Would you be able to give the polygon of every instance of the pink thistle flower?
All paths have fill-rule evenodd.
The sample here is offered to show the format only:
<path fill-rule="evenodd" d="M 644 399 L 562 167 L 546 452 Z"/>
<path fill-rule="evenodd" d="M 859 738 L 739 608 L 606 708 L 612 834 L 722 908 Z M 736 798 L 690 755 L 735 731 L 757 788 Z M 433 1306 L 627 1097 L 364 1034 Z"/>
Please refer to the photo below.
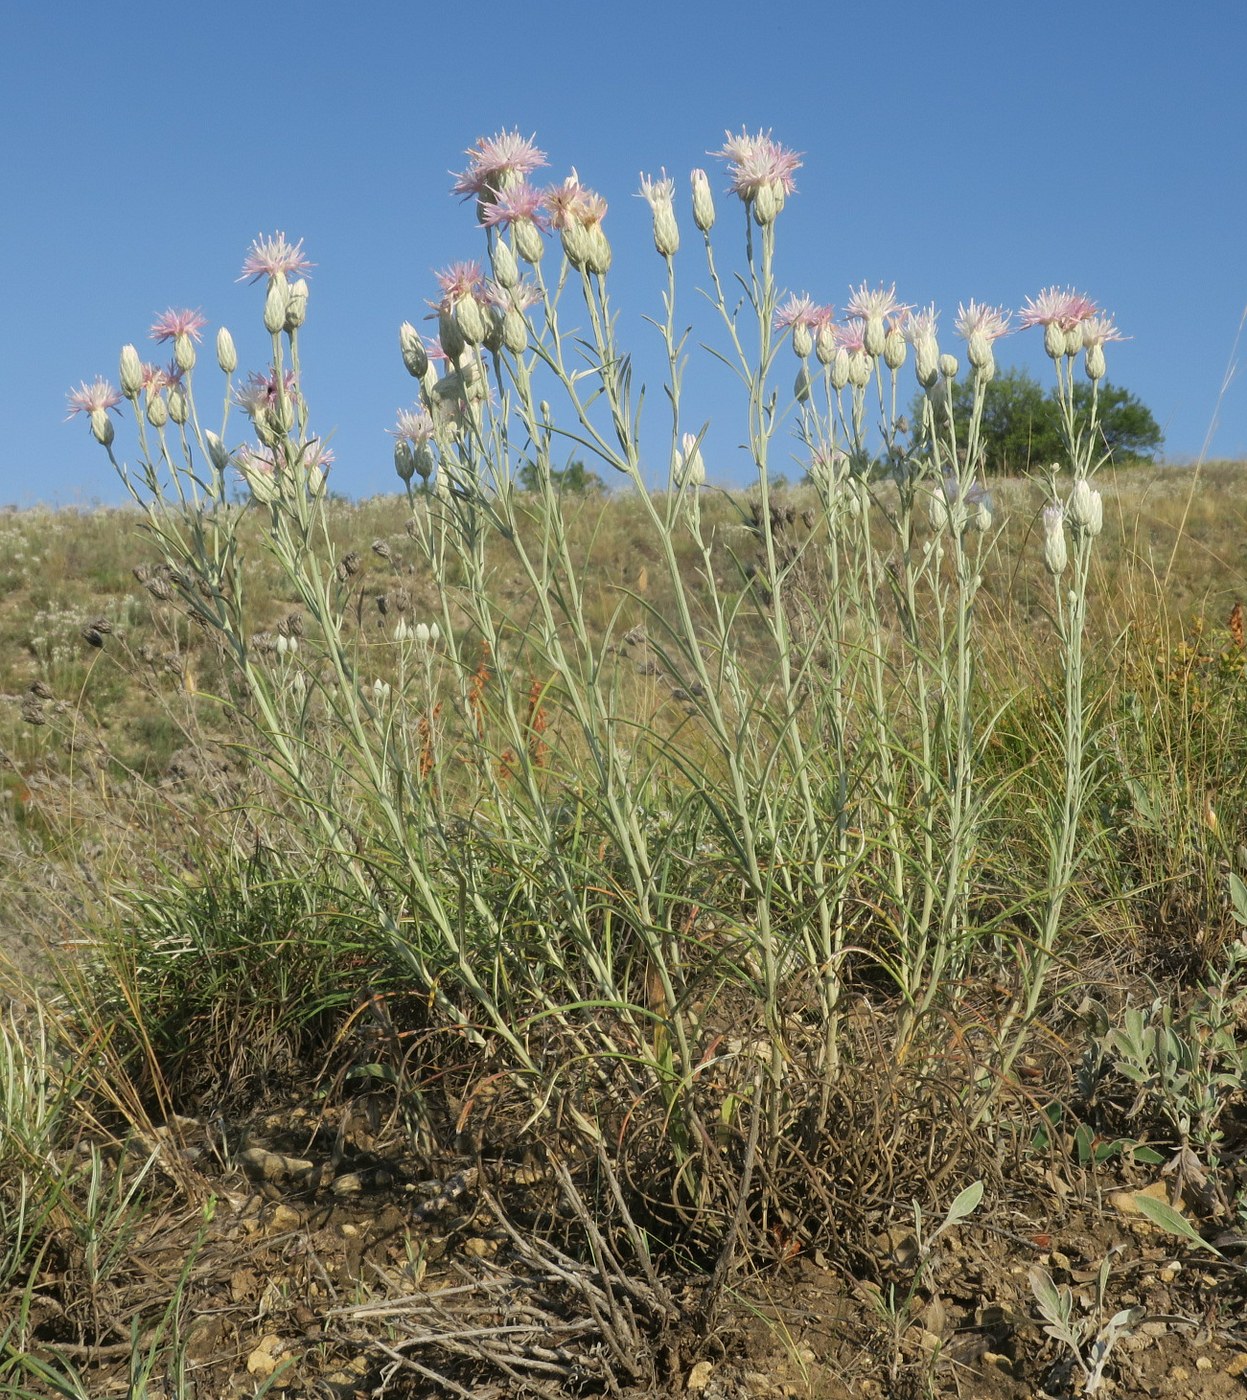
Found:
<path fill-rule="evenodd" d="M 545 203 L 553 228 L 561 232 L 577 227 L 587 229 L 594 224 L 600 224 L 608 209 L 607 201 L 600 195 L 582 184 L 574 167 L 571 174 L 560 186 L 551 187 L 545 194 Z"/>
<path fill-rule="evenodd" d="M 484 226 L 504 229 L 517 222 L 528 221 L 543 229 L 549 228 L 549 222 L 545 210 L 546 194 L 526 181 L 513 185 L 482 211 L 481 221 Z"/>
<path fill-rule="evenodd" d="M 1072 330 L 1098 313 L 1100 308 L 1089 298 L 1073 289 L 1063 289 L 1053 286 L 1043 290 L 1034 298 L 1029 298 L 1019 312 L 1019 324 L 1023 328 L 1039 325 L 1045 326 L 1055 325 L 1062 330 Z"/>
<path fill-rule="evenodd" d="M 761 190 L 775 191 L 785 196 L 796 191 L 794 174 L 802 165 L 799 153 L 789 150 L 773 140 L 769 131 L 750 136 L 745 130 L 735 136 L 725 130 L 725 143 L 720 150 L 708 153 L 729 161 L 730 191 L 748 203 L 754 201 Z"/>
<path fill-rule="evenodd" d="M 157 318 L 150 330 L 150 337 L 157 342 L 174 340 L 181 335 L 187 335 L 198 341 L 202 340 L 201 332 L 206 322 L 205 317 L 198 311 L 171 308 Z"/>
<path fill-rule="evenodd" d="M 1118 331 L 1111 317 L 1104 315 L 1093 315 L 1084 320 L 1081 325 L 1082 340 L 1084 347 L 1102 346 L 1107 342 L 1123 341 L 1128 339 Z"/>
<path fill-rule="evenodd" d="M 503 313 L 513 309 L 525 312 L 542 299 L 540 293 L 532 283 L 522 280 L 515 287 L 508 289 L 491 280 L 487 284 L 485 298 L 490 305 Z"/>
<path fill-rule="evenodd" d="M 277 403 L 277 382 L 271 370 L 266 373 L 253 372 L 249 374 L 246 384 L 239 386 L 235 393 L 235 403 L 252 417 L 260 413 L 274 408 Z M 293 402 L 299 399 L 297 381 L 293 371 L 287 370 L 283 374 L 284 397 Z"/>
<path fill-rule="evenodd" d="M 901 330 L 910 344 L 915 345 L 920 341 L 928 337 L 934 338 L 937 334 L 938 313 L 933 303 L 919 310 L 908 309 L 903 315 L 900 325 Z"/>
<path fill-rule="evenodd" d="M 865 351 L 866 322 L 858 316 L 832 328 L 837 347 L 852 353 Z"/>
<path fill-rule="evenodd" d="M 876 320 L 882 322 L 885 317 L 893 317 L 906 313 L 910 308 L 898 302 L 895 292 L 895 284 L 885 290 L 882 286 L 871 291 L 864 282 L 858 289 L 851 289 L 851 296 L 845 308 L 846 315 L 868 321 Z"/>
<path fill-rule="evenodd" d="M 976 335 L 982 335 L 989 343 L 1009 333 L 1010 313 L 1001 308 L 979 304 L 972 299 L 967 305 L 958 305 L 958 317 L 955 325 L 959 334 L 967 340 Z"/>
<path fill-rule="evenodd" d="M 241 276 L 236 281 L 249 280 L 253 282 L 263 276 L 274 277 L 279 273 L 288 276 L 292 273 L 302 275 L 315 265 L 304 255 L 302 238 L 292 246 L 287 241 L 284 232 L 280 231 L 268 238 L 259 235 L 253 242 L 244 262 Z"/>
<path fill-rule="evenodd" d="M 407 441 L 415 448 L 423 446 L 433 439 L 435 430 L 433 418 L 425 408 L 400 410 L 397 416 L 396 427 L 390 431 L 394 437 Z"/>
<path fill-rule="evenodd" d="M 535 170 L 547 164 L 546 154 L 535 146 L 533 138 L 523 139 L 518 131 L 508 132 L 504 130 L 490 138 L 481 138 L 465 152 L 469 159 L 468 169 L 456 175 L 452 192 L 466 197 L 474 197 L 488 205 L 521 183 Z"/>
<path fill-rule="evenodd" d="M 440 302 L 429 304 L 452 309 L 459 302 L 467 298 L 479 299 L 484 295 L 485 278 L 480 264 L 474 261 L 456 262 L 434 274 L 443 293 Z"/>
<path fill-rule="evenodd" d="M 69 392 L 67 398 L 69 409 L 66 421 L 79 413 L 94 415 L 117 407 L 122 402 L 123 394 L 103 377 L 98 377 L 91 383 L 81 382 L 78 388 Z"/>
<path fill-rule="evenodd" d="M 774 324 L 776 329 L 784 329 L 790 327 L 803 326 L 812 331 L 816 331 L 823 323 L 831 320 L 834 316 L 834 309 L 829 306 L 822 306 L 813 302 L 812 298 L 805 294 L 799 297 L 795 294 L 790 294 L 786 302 L 776 310 Z"/>

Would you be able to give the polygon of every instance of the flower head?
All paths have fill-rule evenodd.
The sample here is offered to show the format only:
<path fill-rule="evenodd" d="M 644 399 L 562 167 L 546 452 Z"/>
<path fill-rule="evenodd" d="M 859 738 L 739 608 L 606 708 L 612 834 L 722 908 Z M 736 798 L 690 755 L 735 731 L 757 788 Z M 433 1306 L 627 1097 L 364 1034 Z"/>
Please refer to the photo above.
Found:
<path fill-rule="evenodd" d="M 157 318 L 150 331 L 151 338 L 158 342 L 174 340 L 183 335 L 190 337 L 197 341 L 202 339 L 201 332 L 206 322 L 205 317 L 198 311 L 171 308 Z"/>
<path fill-rule="evenodd" d="M 895 292 L 895 284 L 886 289 L 881 286 L 871 291 L 864 282 L 858 289 L 851 289 L 851 295 L 845 309 L 847 316 L 859 318 L 867 322 L 875 321 L 882 322 L 885 317 L 902 315 L 911 309 L 898 302 Z"/>
<path fill-rule="evenodd" d="M 513 185 L 484 208 L 481 220 L 484 226 L 504 229 L 517 222 L 524 221 L 530 222 L 543 229 L 549 227 L 546 212 L 546 193 L 524 180 Z"/>
<path fill-rule="evenodd" d="M 474 261 L 455 262 L 434 274 L 443 295 L 439 301 L 430 305 L 452 309 L 465 298 L 478 298 L 484 295 L 485 278 L 480 264 Z"/>
<path fill-rule="evenodd" d="M 1071 330 L 1097 314 L 1100 308 L 1089 298 L 1073 289 L 1063 289 L 1053 286 L 1043 290 L 1034 298 L 1028 298 L 1019 313 L 1019 322 L 1022 329 L 1037 325 L 1045 326 L 1055 325 L 1062 330 Z"/>
<path fill-rule="evenodd" d="M 1106 342 L 1122 341 L 1126 339 L 1117 329 L 1111 317 L 1098 314 L 1089 317 L 1083 321 L 1080 328 L 1083 346 L 1088 349 L 1098 346 L 1103 346 Z"/>
<path fill-rule="evenodd" d="M 612 253 L 601 224 L 609 206 L 604 198 L 581 183 L 575 168 L 562 184 L 547 191 L 545 201 L 553 227 L 559 231 L 566 256 L 573 266 L 585 268 L 600 275 L 608 270 Z"/>
<path fill-rule="evenodd" d="M 748 203 L 755 201 L 761 191 L 770 190 L 781 198 L 795 192 L 795 171 L 803 165 L 799 154 L 787 149 L 772 139 L 769 131 L 751 135 L 744 131 L 737 135 L 725 131 L 725 142 L 720 150 L 709 153 L 729 161 L 730 191 Z"/>
<path fill-rule="evenodd" d="M 302 238 L 292 246 L 287 241 L 284 232 L 280 231 L 270 237 L 256 236 L 244 261 L 240 281 L 249 280 L 253 282 L 264 276 L 273 277 L 280 273 L 287 276 L 293 273 L 301 275 L 315 265 L 304 255 Z"/>
<path fill-rule="evenodd" d="M 110 409 L 116 409 L 123 397 L 120 391 L 102 377 L 98 377 L 90 384 L 83 381 L 78 388 L 69 392 L 67 398 L 69 409 L 66 420 L 79 413 L 94 415 Z"/>
<path fill-rule="evenodd" d="M 490 138 L 478 138 L 476 144 L 465 152 L 469 159 L 468 169 L 456 175 L 452 192 L 466 197 L 476 197 L 483 206 L 487 206 L 521 183 L 535 170 L 547 164 L 546 155 L 534 145 L 534 138 L 522 138 L 518 131 L 508 132 L 504 130 Z"/>
<path fill-rule="evenodd" d="M 434 421 L 429 412 L 423 408 L 399 410 L 395 428 L 390 430 L 393 436 L 408 442 L 414 447 L 423 447 L 434 438 Z"/>
<path fill-rule="evenodd" d="M 833 307 L 816 304 L 808 294 L 803 294 L 799 297 L 795 294 L 790 294 L 786 301 L 776 310 L 774 322 L 776 330 L 803 325 L 811 330 L 815 330 L 825 322 L 832 320 L 834 313 Z"/>
<path fill-rule="evenodd" d="M 253 417 L 276 407 L 278 399 L 277 381 L 270 370 L 266 373 L 253 372 L 249 374 L 246 384 L 239 387 L 235 392 L 235 400 L 239 407 Z M 283 377 L 284 395 L 289 403 L 298 399 L 297 381 L 293 371 L 286 370 Z"/>
<path fill-rule="evenodd" d="M 1010 313 L 1001 308 L 979 304 L 972 299 L 967 305 L 959 304 L 956 328 L 959 334 L 968 341 L 978 334 L 990 343 L 1009 332 Z"/>

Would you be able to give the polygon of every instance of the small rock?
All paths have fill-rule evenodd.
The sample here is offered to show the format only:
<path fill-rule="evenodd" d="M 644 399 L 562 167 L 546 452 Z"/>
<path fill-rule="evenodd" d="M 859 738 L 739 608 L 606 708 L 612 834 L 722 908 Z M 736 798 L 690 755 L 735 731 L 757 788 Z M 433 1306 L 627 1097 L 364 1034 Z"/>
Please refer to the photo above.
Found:
<path fill-rule="evenodd" d="M 1201 1372 L 1205 1371 L 1209 1371 L 1213 1369 L 1213 1362 L 1209 1357 L 1202 1355 L 1196 1359 L 1196 1369 Z"/>
<path fill-rule="evenodd" d="M 276 1334 L 270 1334 L 265 1336 L 247 1358 L 246 1367 L 248 1373 L 259 1378 L 266 1378 L 272 1375 L 278 1364 L 278 1355 L 282 1349 L 282 1341 Z"/>
<path fill-rule="evenodd" d="M 1241 1352 L 1230 1358 L 1224 1368 L 1224 1373 L 1232 1378 L 1238 1378 L 1247 1373 L 1247 1352 Z"/>
<path fill-rule="evenodd" d="M 358 1173 L 353 1172 L 343 1174 L 334 1179 L 330 1187 L 331 1192 L 336 1196 L 343 1197 L 360 1193 L 363 1185 L 362 1176 Z"/>
<path fill-rule="evenodd" d="M 706 1389 L 714 1369 L 713 1363 L 704 1360 L 697 1363 L 691 1368 L 686 1383 L 686 1390 L 690 1392 L 699 1392 Z"/>
<path fill-rule="evenodd" d="M 272 1213 L 265 1222 L 264 1233 L 271 1236 L 289 1232 L 298 1229 L 303 1222 L 298 1211 L 282 1203 L 277 1203 L 273 1208 Z"/>
<path fill-rule="evenodd" d="M 239 1163 L 248 1176 L 264 1181 L 275 1182 L 308 1173 L 312 1170 L 313 1163 L 303 1159 L 292 1158 L 257 1147 L 244 1149 L 239 1155 Z"/>

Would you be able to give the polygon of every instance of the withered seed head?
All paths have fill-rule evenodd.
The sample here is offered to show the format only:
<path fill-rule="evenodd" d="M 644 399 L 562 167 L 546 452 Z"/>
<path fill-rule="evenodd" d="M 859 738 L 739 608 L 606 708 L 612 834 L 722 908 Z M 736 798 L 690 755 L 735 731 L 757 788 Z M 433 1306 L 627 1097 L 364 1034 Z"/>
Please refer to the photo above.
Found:
<path fill-rule="evenodd" d="M 36 679 L 29 688 L 30 694 L 37 698 L 45 700 L 54 698 L 54 693 L 51 687 L 42 679 Z"/>
<path fill-rule="evenodd" d="M 81 634 L 82 638 L 91 646 L 95 648 L 102 648 L 104 644 L 104 637 L 94 626 L 83 627 Z"/>
<path fill-rule="evenodd" d="M 373 541 L 371 547 L 373 552 L 382 558 L 387 560 L 391 558 L 391 551 L 387 542 L 383 539 L 378 538 Z"/>

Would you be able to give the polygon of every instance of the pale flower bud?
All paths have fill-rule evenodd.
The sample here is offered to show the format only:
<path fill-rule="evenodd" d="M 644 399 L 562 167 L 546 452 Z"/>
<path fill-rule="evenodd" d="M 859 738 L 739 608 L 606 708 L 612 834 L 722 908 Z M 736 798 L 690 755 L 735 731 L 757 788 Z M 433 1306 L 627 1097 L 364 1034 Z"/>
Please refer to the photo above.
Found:
<path fill-rule="evenodd" d="M 400 349 L 405 366 L 410 374 L 417 379 L 423 379 L 429 363 L 427 353 L 417 331 L 410 322 L 403 322 L 399 329 Z"/>
<path fill-rule="evenodd" d="M 715 223 L 715 208 L 707 175 L 703 169 L 693 169 L 691 176 L 694 221 L 698 229 L 704 233 L 709 232 Z"/>
<path fill-rule="evenodd" d="M 579 221 L 573 219 L 560 230 L 560 236 L 565 255 L 572 266 L 578 269 L 586 265 L 589 253 L 589 236 L 587 231 Z"/>
<path fill-rule="evenodd" d="M 146 407 L 146 418 L 150 425 L 158 430 L 166 425 L 169 416 L 167 406 L 163 397 L 158 393 L 153 393 L 148 396 Z"/>
<path fill-rule="evenodd" d="M 919 339 L 915 346 L 915 371 L 919 384 L 925 389 L 929 390 L 938 382 L 940 370 L 938 344 L 934 336 L 926 336 Z"/>
<path fill-rule="evenodd" d="M 394 445 L 394 462 L 396 473 L 405 484 L 410 482 L 415 473 L 416 466 L 414 452 L 411 445 L 406 439 L 397 438 Z"/>
<path fill-rule="evenodd" d="M 517 219 L 513 225 L 513 236 L 516 250 L 521 258 L 533 266 L 541 260 L 544 249 L 544 242 L 539 228 L 532 219 Z"/>
<path fill-rule="evenodd" d="M 130 401 L 136 398 L 142 387 L 143 375 L 142 364 L 136 348 L 128 344 L 122 347 L 120 355 L 119 375 L 121 390 Z"/>
<path fill-rule="evenodd" d="M 464 341 L 470 346 L 478 345 L 484 341 L 488 329 L 480 304 L 471 296 L 463 296 L 455 304 L 453 313 L 455 321 Z"/>
<path fill-rule="evenodd" d="M 167 405 L 170 419 L 176 424 L 180 426 L 187 422 L 189 415 L 189 403 L 185 392 L 180 384 L 171 384 L 168 390 L 168 400 Z"/>
<path fill-rule="evenodd" d="M 430 641 L 430 628 L 425 622 L 420 622 L 415 625 L 414 634 L 415 641 L 420 645 L 424 646 L 428 646 Z"/>
<path fill-rule="evenodd" d="M 812 389 L 812 382 L 808 367 L 803 361 L 799 368 L 794 384 L 794 396 L 797 402 L 804 403 L 809 400 Z"/>
<path fill-rule="evenodd" d="M 400 617 L 393 630 L 393 638 L 395 642 L 401 644 L 406 642 L 411 639 L 412 635 L 411 629 L 405 619 Z"/>
<path fill-rule="evenodd" d="M 216 351 L 218 364 L 223 373 L 230 375 L 237 369 L 237 355 L 235 346 L 231 335 L 227 328 L 221 327 L 218 331 L 216 341 Z"/>
<path fill-rule="evenodd" d="M 304 324 L 307 314 L 308 286 L 305 279 L 299 278 L 291 286 L 284 319 L 284 328 L 288 333 L 296 330 Z"/>
<path fill-rule="evenodd" d="M 953 354 L 946 353 L 939 356 L 939 371 L 942 377 L 947 380 L 955 379 L 960 368 L 957 359 Z"/>
<path fill-rule="evenodd" d="M 204 435 L 210 459 L 215 469 L 219 472 L 224 472 L 229 463 L 229 453 L 220 437 L 210 430 L 206 430 Z"/>
<path fill-rule="evenodd" d="M 1050 358 L 1054 360 L 1064 357 L 1066 346 L 1066 338 L 1064 330 L 1054 322 L 1050 322 L 1045 326 L 1044 335 L 1044 345 L 1045 351 Z"/>
<path fill-rule="evenodd" d="M 196 361 L 196 354 L 191 336 L 184 331 L 176 335 L 174 343 L 174 360 L 179 369 L 187 373 L 194 368 Z"/>
<path fill-rule="evenodd" d="M 510 307 L 503 316 L 501 326 L 502 344 L 513 354 L 520 354 L 526 349 L 528 341 L 528 326 L 524 315 L 516 307 Z"/>
<path fill-rule="evenodd" d="M 100 406 L 90 411 L 90 423 L 92 434 L 99 443 L 106 447 L 110 446 L 115 436 L 114 428 L 106 410 Z"/>
<path fill-rule="evenodd" d="M 882 354 L 885 364 L 890 371 L 897 372 L 903 365 L 907 356 L 908 346 L 903 334 L 900 330 L 894 327 L 886 333 Z"/>
<path fill-rule="evenodd" d="M 773 183 L 769 182 L 759 186 L 753 198 L 752 205 L 753 216 L 758 225 L 764 227 L 773 222 L 782 208 L 781 202 Z"/>
<path fill-rule="evenodd" d="M 1105 353 L 1102 345 L 1097 343 L 1087 347 L 1084 362 L 1085 370 L 1088 378 L 1094 381 L 1101 379 L 1105 375 L 1106 369 Z"/>
<path fill-rule="evenodd" d="M 1103 519 L 1103 507 L 1100 493 L 1092 489 L 1085 478 L 1079 478 L 1072 489 L 1067 508 L 1067 513 L 1074 529 L 1094 538 L 1101 532 Z"/>
<path fill-rule="evenodd" d="M 274 336 L 284 329 L 287 308 L 290 297 L 290 288 L 284 273 L 278 272 L 271 276 L 266 296 L 263 316 L 265 328 Z"/>
<path fill-rule="evenodd" d="M 448 308 L 442 307 L 438 314 L 439 340 L 443 351 L 452 363 L 457 362 L 462 356 L 466 348 L 466 341 L 455 315 Z"/>
<path fill-rule="evenodd" d="M 864 389 L 869 385 L 872 371 L 870 358 L 865 350 L 851 350 L 848 356 L 848 381 L 855 389 Z"/>
<path fill-rule="evenodd" d="M 873 358 L 877 358 L 882 354 L 886 339 L 886 331 L 882 317 L 876 315 L 868 318 L 863 331 L 863 346 L 867 354 Z"/>
<path fill-rule="evenodd" d="M 1068 558 L 1064 530 L 1064 513 L 1059 503 L 1046 506 L 1043 515 L 1045 537 L 1044 542 L 1044 557 L 1045 567 L 1054 578 L 1059 577 L 1066 567 Z"/>
<path fill-rule="evenodd" d="M 503 290 L 512 290 L 519 284 L 520 275 L 515 256 L 507 242 L 499 236 L 494 245 L 492 259 L 494 279 Z"/>
<path fill-rule="evenodd" d="M 586 265 L 590 271 L 600 276 L 608 273 L 612 260 L 612 249 L 600 223 L 593 223 L 588 232 L 588 250 L 586 258 Z"/>
<path fill-rule="evenodd" d="M 704 485 L 706 480 L 706 471 L 697 436 L 686 432 L 682 437 L 682 451 L 678 448 L 675 454 L 676 469 L 675 476 L 681 485 L 695 488 Z"/>
<path fill-rule="evenodd" d="M 1071 358 L 1076 357 L 1083 347 L 1083 339 L 1081 326 L 1074 326 L 1065 331 L 1065 355 Z"/>
<path fill-rule="evenodd" d="M 830 379 L 833 388 L 837 393 L 843 389 L 850 379 L 850 355 L 846 347 L 839 346 L 835 349 L 830 368 Z"/>
<path fill-rule="evenodd" d="M 791 338 L 792 348 L 799 358 L 804 359 L 811 354 L 814 344 L 813 334 L 808 324 L 804 321 L 797 321 L 792 327 Z"/>
<path fill-rule="evenodd" d="M 820 364 L 828 366 L 833 363 L 836 352 L 836 343 L 834 331 L 830 320 L 825 320 L 820 323 L 815 339 L 815 353 Z"/>

